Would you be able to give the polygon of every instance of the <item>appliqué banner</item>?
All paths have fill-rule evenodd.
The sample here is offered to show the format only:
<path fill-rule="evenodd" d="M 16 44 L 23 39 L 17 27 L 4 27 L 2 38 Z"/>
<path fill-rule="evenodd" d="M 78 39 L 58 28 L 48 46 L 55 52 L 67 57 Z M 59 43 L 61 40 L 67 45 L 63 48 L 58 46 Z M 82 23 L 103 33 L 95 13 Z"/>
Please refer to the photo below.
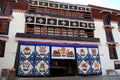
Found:
<path fill-rule="evenodd" d="M 74 47 L 61 47 L 57 46 L 52 46 L 51 48 L 52 52 L 51 56 L 52 54 L 52 59 L 75 59 L 75 54 Z"/>
<path fill-rule="evenodd" d="M 91 47 L 87 46 L 83 47 L 82 46 L 80 47 L 76 47 L 76 53 L 77 57 L 76 55 L 77 61 L 78 73 L 81 75 L 96 74 L 101 74 L 102 73 L 101 68 L 100 60 L 98 48 L 97 46 L 89 46 Z"/>
<path fill-rule="evenodd" d="M 50 74 L 50 63 L 51 59 L 72 59 L 76 60 L 77 67 L 78 71 L 78 74 L 83 75 L 100 74 L 102 73 L 100 59 L 99 53 L 98 46 L 63 46 L 59 45 L 45 44 L 30 44 L 20 43 L 18 49 L 18 60 L 17 58 L 18 63 L 17 70 L 17 75 L 20 76 L 49 76 Z"/>
<path fill-rule="evenodd" d="M 39 45 L 30 45 L 22 44 L 21 46 L 20 44 L 19 56 L 19 60 L 18 75 L 21 76 L 45 76 L 49 75 L 50 67 L 50 53 L 49 46 Z"/>

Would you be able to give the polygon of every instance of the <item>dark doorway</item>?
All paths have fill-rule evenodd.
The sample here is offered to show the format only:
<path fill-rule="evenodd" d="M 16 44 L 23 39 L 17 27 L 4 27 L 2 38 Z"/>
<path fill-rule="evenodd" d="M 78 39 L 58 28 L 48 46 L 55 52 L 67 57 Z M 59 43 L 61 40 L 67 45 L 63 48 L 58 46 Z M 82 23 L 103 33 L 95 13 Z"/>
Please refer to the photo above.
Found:
<path fill-rule="evenodd" d="M 55 60 L 57 59 L 51 61 L 50 73 L 52 77 L 63 76 L 73 76 L 77 75 L 77 65 L 75 60 Z"/>

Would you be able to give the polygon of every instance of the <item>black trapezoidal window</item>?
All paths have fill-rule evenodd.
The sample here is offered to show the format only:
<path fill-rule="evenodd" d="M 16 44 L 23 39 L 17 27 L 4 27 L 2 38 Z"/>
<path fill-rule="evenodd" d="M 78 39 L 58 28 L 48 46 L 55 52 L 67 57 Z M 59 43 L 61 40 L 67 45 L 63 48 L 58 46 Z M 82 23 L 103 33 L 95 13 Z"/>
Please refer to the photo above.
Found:
<path fill-rule="evenodd" d="M 118 28 L 120 28 L 120 17 L 118 17 Z"/>
<path fill-rule="evenodd" d="M 111 42 L 112 41 L 113 43 L 114 39 L 113 35 L 111 31 L 112 30 L 106 30 L 106 33 L 107 41 Z"/>
<path fill-rule="evenodd" d="M 120 61 L 114 61 L 114 65 L 115 69 L 120 69 Z"/>
<path fill-rule="evenodd" d="M 7 35 L 9 31 L 9 23 L 8 22 L 4 22 L 0 21 L 0 34 L 5 35 Z"/>
<path fill-rule="evenodd" d="M 108 45 L 109 49 L 110 60 L 111 59 L 118 59 L 117 53 L 116 50 L 115 45 Z"/>
<path fill-rule="evenodd" d="M 5 41 L 1 41 L 0 39 L 0 57 L 4 57 L 5 44 Z"/>
<path fill-rule="evenodd" d="M 103 18 L 104 25 L 111 25 L 110 20 L 110 15 L 104 15 Z"/>

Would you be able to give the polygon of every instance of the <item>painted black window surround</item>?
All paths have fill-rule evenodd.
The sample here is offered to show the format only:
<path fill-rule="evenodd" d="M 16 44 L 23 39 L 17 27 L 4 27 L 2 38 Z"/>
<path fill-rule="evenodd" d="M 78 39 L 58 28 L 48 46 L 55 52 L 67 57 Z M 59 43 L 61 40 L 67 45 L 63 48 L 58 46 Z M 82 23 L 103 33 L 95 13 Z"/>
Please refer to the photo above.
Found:
<path fill-rule="evenodd" d="M 111 59 L 118 59 L 117 52 L 116 53 L 116 48 L 115 47 L 117 46 L 113 45 L 108 45 L 109 49 L 110 60 Z"/>
<path fill-rule="evenodd" d="M 4 57 L 5 44 L 5 41 L 1 41 L 0 39 L 0 57 Z"/>
<path fill-rule="evenodd" d="M 8 5 L 5 1 L 3 2 L 2 2 L 0 14 L 5 15 L 12 15 L 13 7 L 15 6 L 11 5 Z"/>
<path fill-rule="evenodd" d="M 118 17 L 118 28 L 120 28 L 120 17 Z"/>
<path fill-rule="evenodd" d="M 58 27 L 52 27 L 50 26 L 46 27 L 41 25 L 41 26 L 31 24 L 27 24 L 25 29 L 25 33 L 36 34 L 42 34 L 43 35 L 44 34 L 56 36 L 55 35 L 65 36 L 69 36 L 74 37 L 74 36 L 79 37 L 89 37 L 93 38 L 94 36 L 94 30 L 80 29 L 72 28 Z M 51 20 L 50 22 L 53 23 L 51 22 L 55 22 L 55 20 Z M 60 22 L 62 23 L 58 23 L 62 25 L 63 22 Z M 91 23 L 90 25 L 92 25 Z M 67 24 L 66 25 L 67 27 Z"/>
<path fill-rule="evenodd" d="M 6 4 L 7 3 L 3 2 L 1 8 L 1 13 L 0 14 L 4 14 L 6 6 Z"/>
<path fill-rule="evenodd" d="M 114 61 L 114 68 L 116 69 L 120 69 L 120 61 Z"/>
<path fill-rule="evenodd" d="M 114 38 L 112 33 L 111 30 L 106 30 L 106 37 L 108 42 L 114 42 Z"/>
<path fill-rule="evenodd" d="M 8 35 L 8 34 L 9 30 L 8 32 L 9 28 L 9 23 L 8 22 L 4 22 L 0 21 L 0 34 L 3 35 Z"/>
<path fill-rule="evenodd" d="M 110 15 L 104 15 L 103 17 L 103 21 L 104 25 L 111 25 L 110 19 Z"/>

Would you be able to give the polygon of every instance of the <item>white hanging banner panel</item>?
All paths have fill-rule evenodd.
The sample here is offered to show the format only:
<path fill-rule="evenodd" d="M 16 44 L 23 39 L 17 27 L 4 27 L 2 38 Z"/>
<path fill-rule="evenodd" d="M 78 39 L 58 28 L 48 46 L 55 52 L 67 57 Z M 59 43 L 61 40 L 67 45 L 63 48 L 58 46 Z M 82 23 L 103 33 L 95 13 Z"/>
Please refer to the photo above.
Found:
<path fill-rule="evenodd" d="M 101 74 L 102 73 L 100 59 L 99 53 L 98 46 L 79 46 L 77 47 L 76 48 L 76 58 L 77 62 L 78 72 L 80 75 L 86 75 L 97 74 Z"/>
<path fill-rule="evenodd" d="M 51 57 L 52 55 L 52 59 L 75 59 L 75 52 L 74 47 L 66 47 L 56 46 L 52 46 L 51 48 L 52 52 Z"/>
<path fill-rule="evenodd" d="M 19 52 L 18 57 L 18 62 L 19 60 L 18 64 L 17 75 L 23 77 L 29 76 L 27 77 L 33 76 L 31 77 L 36 76 L 36 77 L 39 76 L 49 76 L 50 74 L 50 46 L 39 44 L 32 44 L 24 43 L 20 43 L 19 46 L 20 46 L 19 49 L 18 54 Z"/>

